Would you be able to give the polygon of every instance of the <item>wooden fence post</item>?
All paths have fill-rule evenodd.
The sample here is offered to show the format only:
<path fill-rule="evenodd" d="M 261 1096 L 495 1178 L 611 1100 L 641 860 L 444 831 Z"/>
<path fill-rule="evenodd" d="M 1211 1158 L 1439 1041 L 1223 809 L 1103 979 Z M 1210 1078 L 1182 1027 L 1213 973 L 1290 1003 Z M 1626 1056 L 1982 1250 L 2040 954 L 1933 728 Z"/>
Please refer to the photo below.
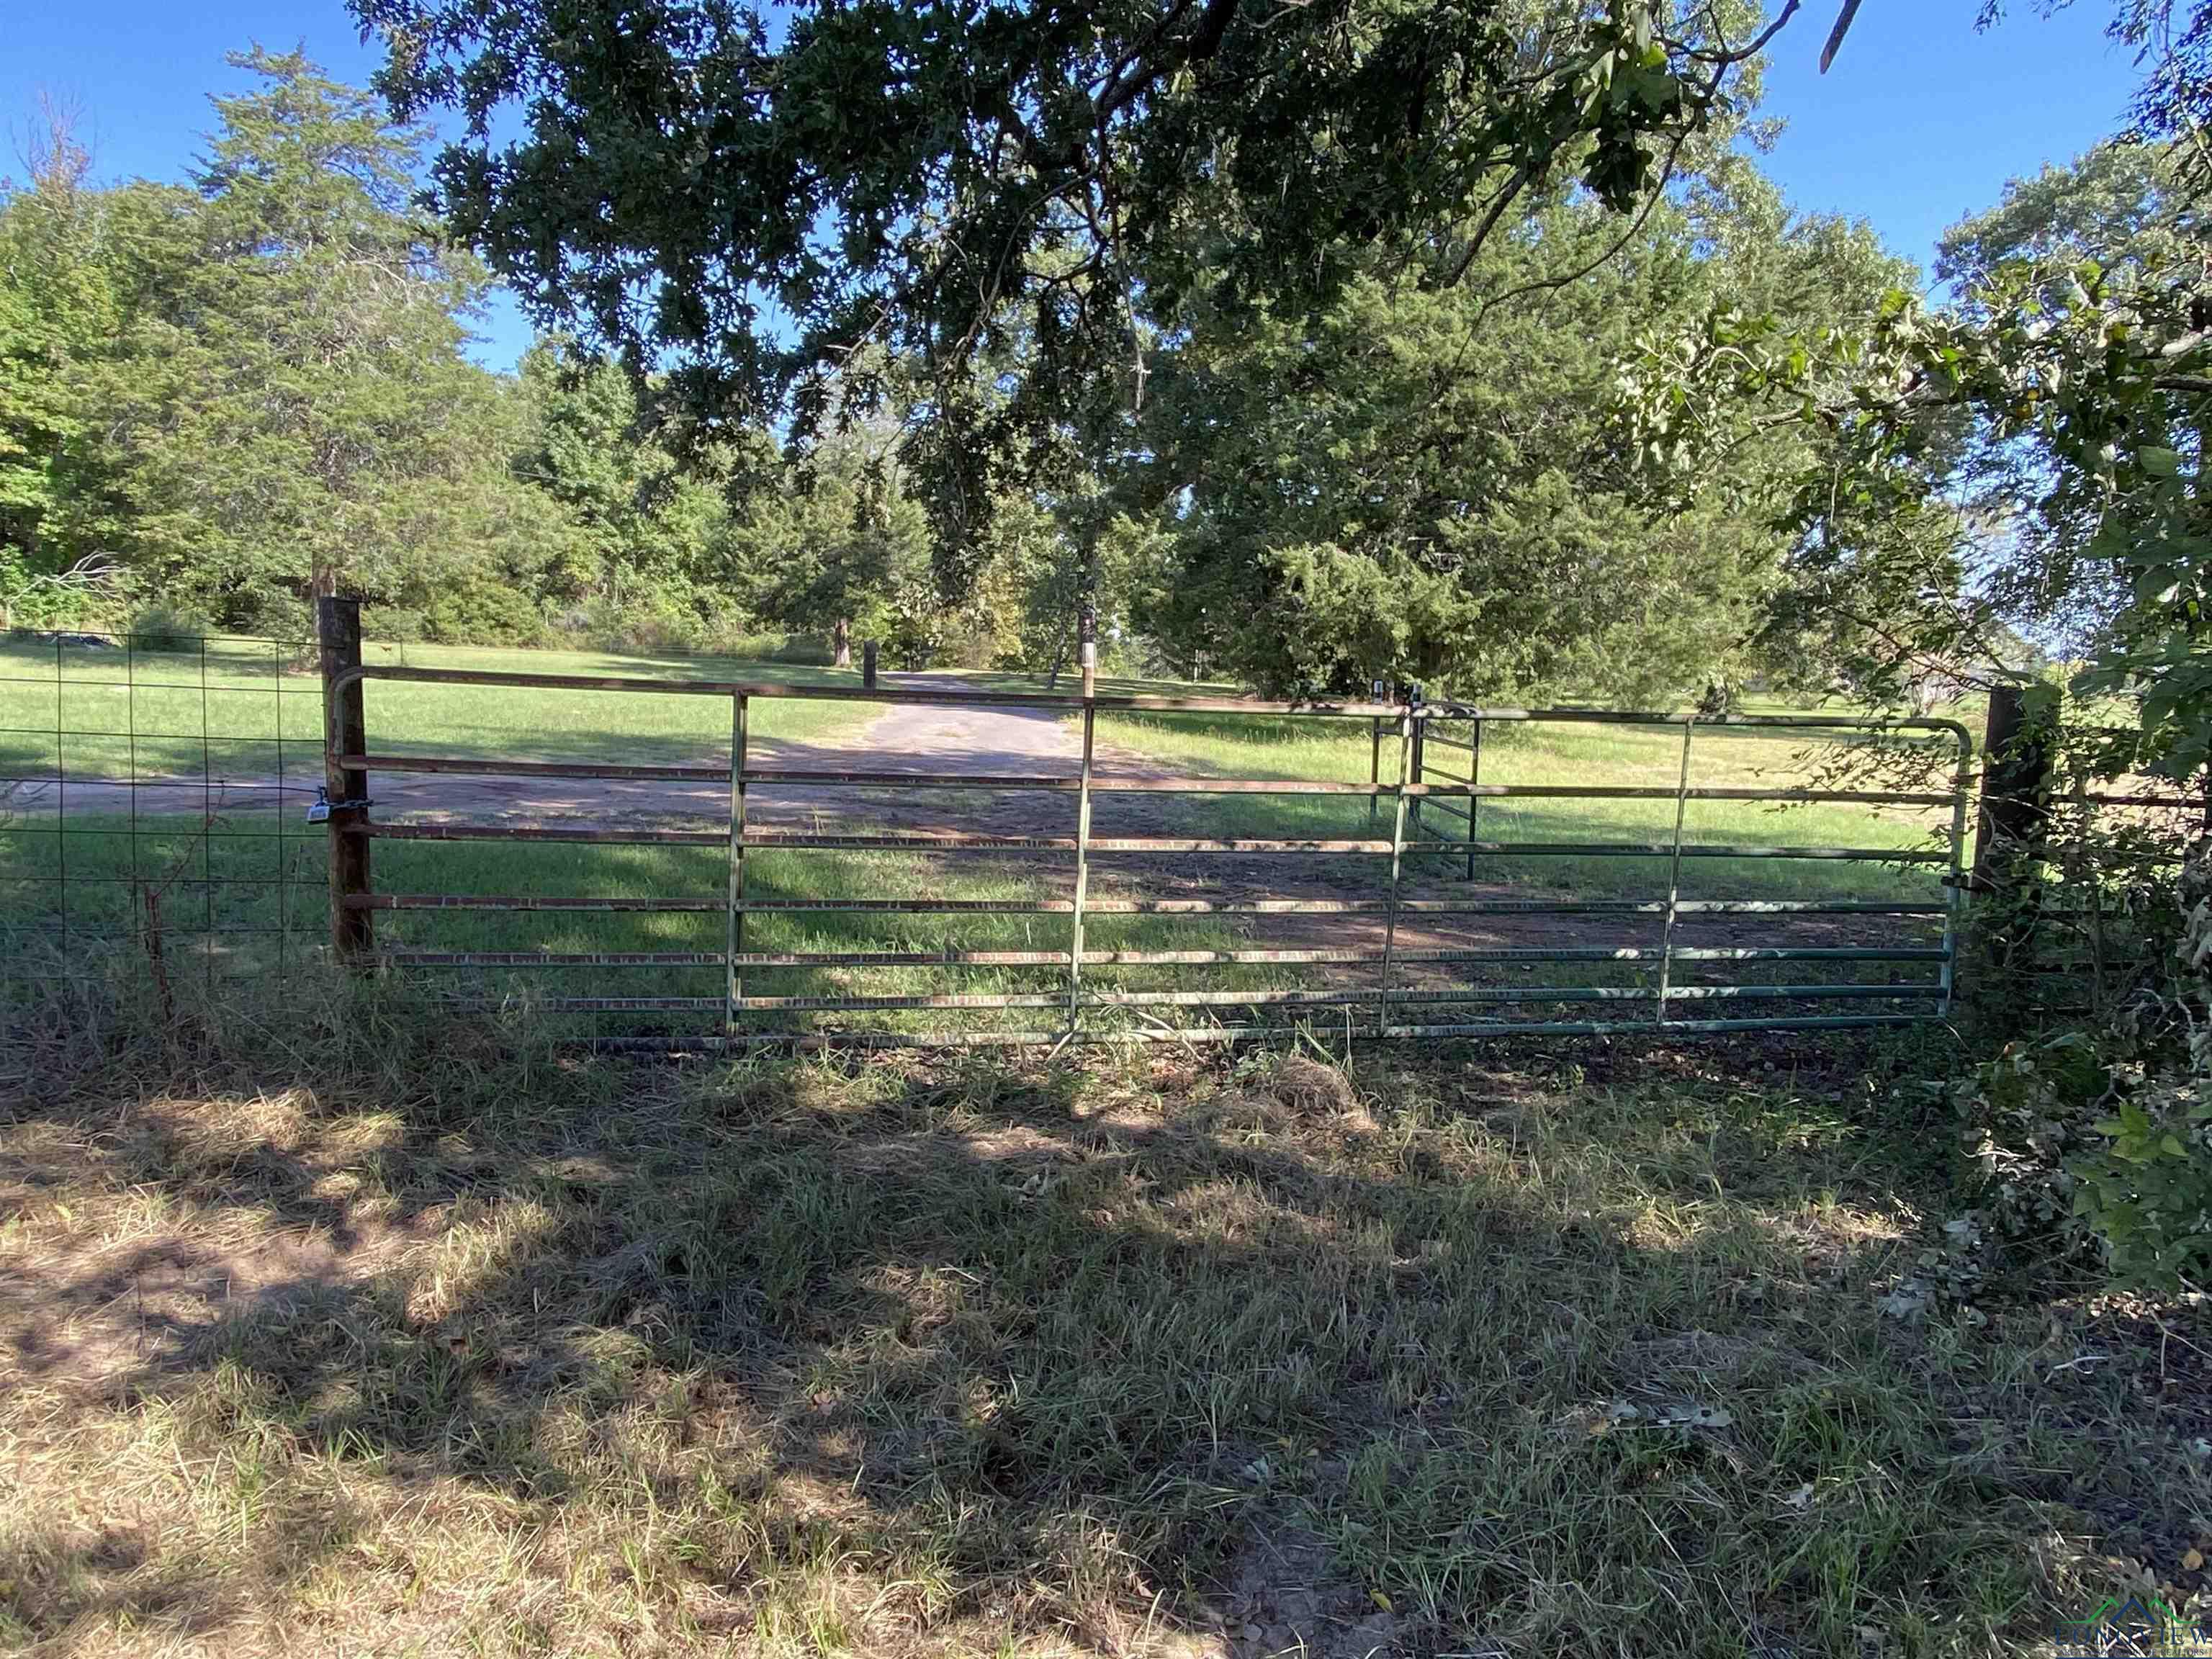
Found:
<path fill-rule="evenodd" d="M 876 689 L 878 682 L 878 642 L 872 638 L 863 644 L 863 689 Z"/>
<path fill-rule="evenodd" d="M 1990 994 L 2004 995 L 2012 969 L 2033 955 L 2033 918 L 2018 908 L 2025 873 L 2039 856 L 2045 838 L 2051 763 L 2045 732 L 2029 723 L 2021 687 L 2005 683 L 1992 688 L 1985 727 L 1984 768 L 1971 890 L 1976 896 L 1981 960 L 1989 972 Z"/>
<path fill-rule="evenodd" d="M 371 891 L 370 841 L 366 832 L 368 780 L 366 771 L 340 766 L 340 757 L 364 755 L 367 746 L 363 686 L 358 679 L 338 687 L 340 675 L 362 663 L 360 601 L 350 597 L 318 596 L 316 608 L 325 709 L 325 799 L 328 804 L 330 923 L 332 951 L 339 962 L 359 964 L 373 950 L 372 913 L 348 902 Z"/>
<path fill-rule="evenodd" d="M 2043 840 L 2051 759 L 2044 734 L 2028 726 L 2021 687 L 2002 683 L 1991 689 L 1984 735 L 1983 784 L 1978 815 L 1972 886 L 1977 892 L 1994 892 L 2011 884 L 2021 865 Z"/>

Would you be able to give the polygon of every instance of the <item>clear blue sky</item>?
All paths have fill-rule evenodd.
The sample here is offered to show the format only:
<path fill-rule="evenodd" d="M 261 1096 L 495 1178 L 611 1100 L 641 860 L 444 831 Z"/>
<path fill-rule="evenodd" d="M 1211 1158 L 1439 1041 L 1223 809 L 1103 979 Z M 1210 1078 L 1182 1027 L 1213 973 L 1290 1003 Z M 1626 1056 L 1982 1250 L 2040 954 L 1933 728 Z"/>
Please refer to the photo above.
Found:
<path fill-rule="evenodd" d="M 1894 249 L 1928 264 L 1940 231 L 1964 214 L 1994 202 L 2007 179 L 2074 155 L 2118 125 L 2136 72 L 2101 34 L 2106 0 L 2086 0 L 2046 21 L 2027 0 L 2015 0 L 2015 16 L 1984 34 L 1972 30 L 1977 0 L 1867 0 L 1836 64 L 1824 78 L 1815 65 L 1836 0 L 1810 0 L 1773 49 L 1766 112 L 1786 119 L 1787 130 L 1767 164 L 1797 208 L 1864 216 Z M 280 50 L 300 42 L 339 78 L 364 80 L 377 61 L 338 0 L 0 0 L 8 50 L 0 64 L 0 122 L 20 140 L 40 88 L 78 104 L 100 176 L 177 178 L 190 163 L 210 121 L 207 94 L 244 83 L 222 64 L 223 52 L 255 40 Z M 487 319 L 478 356 L 494 367 L 511 367 L 528 341 L 528 327 L 504 302 Z M 0 172 L 15 172 L 12 142 Z"/>

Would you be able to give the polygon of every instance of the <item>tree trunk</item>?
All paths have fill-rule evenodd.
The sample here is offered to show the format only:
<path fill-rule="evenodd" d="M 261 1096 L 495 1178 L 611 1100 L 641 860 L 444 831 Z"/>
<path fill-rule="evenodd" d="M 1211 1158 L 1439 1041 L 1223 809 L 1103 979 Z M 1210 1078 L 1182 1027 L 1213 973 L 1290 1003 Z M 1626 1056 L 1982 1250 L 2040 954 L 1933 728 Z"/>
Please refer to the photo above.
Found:
<path fill-rule="evenodd" d="M 1053 655 L 1050 659 L 1047 679 L 1047 690 L 1056 690 L 1067 657 L 1068 643 L 1073 629 L 1072 617 L 1057 631 Z"/>
<path fill-rule="evenodd" d="M 839 669 L 849 669 L 852 665 L 851 623 L 849 618 L 839 617 L 833 625 L 833 666 Z"/>

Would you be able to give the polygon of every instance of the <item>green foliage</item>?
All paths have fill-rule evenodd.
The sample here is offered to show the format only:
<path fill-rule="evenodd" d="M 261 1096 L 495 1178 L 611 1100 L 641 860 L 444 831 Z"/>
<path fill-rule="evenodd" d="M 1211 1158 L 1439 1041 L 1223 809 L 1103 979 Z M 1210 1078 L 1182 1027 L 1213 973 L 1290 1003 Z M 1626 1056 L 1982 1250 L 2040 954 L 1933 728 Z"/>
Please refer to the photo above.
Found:
<path fill-rule="evenodd" d="M 2175 939 L 2150 918 L 2154 947 L 2124 995 L 2097 999 L 2095 1019 L 2084 1026 L 2051 1021 L 2042 1032 L 2016 1039 L 1936 1091 L 1960 1114 L 1976 1226 L 2034 1258 L 2086 1256 L 2123 1282 L 2160 1286 L 2202 1282 L 2212 1267 L 2212 852 L 2199 847 L 2183 878 L 2185 908 Z M 2040 893 L 2024 888 L 2011 902 L 2016 910 L 2039 907 Z"/>
<path fill-rule="evenodd" d="M 2100 1103 L 2106 1109 L 2090 1127 L 2098 1140 L 2075 1167 L 2080 1180 L 2075 1206 L 2102 1237 L 2113 1272 L 2130 1281 L 2154 1285 L 2202 1284 L 2212 1268 L 2212 843 L 2199 842 L 2182 872 L 2180 937 L 2166 977 L 2120 1012 L 2100 1042 L 2111 1066 L 2111 1087 Z"/>
<path fill-rule="evenodd" d="M 2088 1248 L 2091 1240 L 2075 1210 L 2077 1180 L 2070 1164 L 2095 1138 L 2092 1127 L 2109 1084 L 2109 1073 L 2087 1034 L 2070 1030 L 2040 1038 L 2019 1040 L 1936 1091 L 1959 1116 L 1965 1188 L 1978 1206 L 1976 1219 L 1992 1237 L 2008 1244 L 2063 1256 Z"/>
<path fill-rule="evenodd" d="M 1494 696 L 1566 693 L 1635 702 L 1666 700 L 1764 672 L 1826 684 L 1835 653 L 1797 635 L 1782 650 L 1774 618 L 1796 592 L 1790 537 L 1759 509 L 1758 481 L 1803 446 L 1783 436 L 1750 446 L 1703 471 L 1674 514 L 1654 512 L 1636 489 L 1607 417 L 1621 356 L 1654 317 L 1697 318 L 1722 295 L 1764 300 L 1799 316 L 1870 312 L 1881 290 L 1906 272 L 1863 231 L 1823 221 L 1792 222 L 1773 188 L 1750 169 L 1720 157 L 1680 204 L 1661 203 L 1627 236 L 1590 203 L 1562 199 L 1527 215 L 1523 235 L 1483 255 L 1460 286 L 1433 289 L 1401 282 L 1381 256 L 1326 309 L 1246 313 L 1199 310 L 1187 336 L 1161 352 L 1145 425 L 1152 494 L 1170 502 L 1174 570 L 1149 621 L 1182 656 L 1203 655 L 1262 685 L 1350 690 L 1381 676 Z M 1535 303 L 1528 289 L 1579 272 Z"/>
<path fill-rule="evenodd" d="M 197 651 L 201 640 L 214 630 L 207 617 L 167 602 L 156 602 L 135 610 L 128 621 L 126 636 L 131 650 L 151 653 L 182 653 Z"/>
<path fill-rule="evenodd" d="M 548 596 L 594 597 L 618 609 L 643 594 L 687 589 L 708 579 L 726 505 L 710 479 L 687 469 L 646 426 L 650 415 L 629 377 L 615 366 L 583 353 L 569 341 L 543 342 L 525 356 L 520 368 L 520 391 L 535 427 L 514 464 L 516 472 L 561 506 L 573 529 L 544 574 Z"/>
<path fill-rule="evenodd" d="M 219 125 L 193 191 L 139 184 L 91 187 L 80 154 L 58 137 L 29 183 L 0 198 L 0 623 L 44 627 L 116 617 L 133 602 L 165 607 L 198 628 L 304 637 L 313 593 L 342 590 L 363 597 L 370 630 L 392 639 L 533 644 L 560 629 L 655 653 L 702 649 L 770 627 L 890 641 L 910 661 L 988 634 L 1020 656 L 1075 600 L 1053 568 L 1024 566 L 1001 586 L 994 615 L 947 611 L 927 580 L 933 548 L 888 424 L 787 459 L 763 430 L 699 434 L 678 419 L 663 388 L 560 338 L 532 350 L 514 378 L 489 374 L 466 360 L 467 324 L 485 276 L 410 199 L 422 136 L 298 56 L 255 52 L 235 60 L 264 77 L 258 89 L 216 100 Z"/>
<path fill-rule="evenodd" d="M 143 350 L 117 410 L 134 488 L 149 506 L 137 533 L 165 590 L 203 599 L 225 625 L 252 628 L 294 613 L 300 598 L 342 587 L 389 603 L 421 605 L 456 580 L 526 578 L 539 562 L 553 520 L 542 497 L 508 480 L 509 414 L 496 382 L 465 361 L 461 314 L 482 293 L 482 274 L 408 204 L 419 134 L 393 126 L 372 99 L 328 81 L 301 58 L 253 53 L 235 60 L 267 77 L 265 88 L 216 102 L 222 123 L 201 173 L 198 232 L 204 254 L 174 298 L 139 319 Z"/>
<path fill-rule="evenodd" d="M 1895 621 L 1864 630 L 1869 664 L 1895 682 L 1917 665 L 1988 663 L 2004 609 L 2032 624 L 2063 615 L 2085 664 L 2081 690 L 2130 698 L 2142 720 L 2142 763 L 2179 780 L 2212 759 L 2212 562 L 2203 431 L 2212 392 L 2212 308 L 2194 204 L 2166 187 L 2163 162 L 2099 154 L 2063 175 L 2016 187 L 1999 211 L 1961 228 L 1946 245 L 1946 264 L 1963 286 L 1956 304 L 1935 311 L 1900 289 L 1864 321 L 1792 331 L 1775 319 L 1724 307 L 1673 338 L 1650 337 L 1624 378 L 1631 437 L 1644 464 L 1662 479 L 1695 480 L 1711 457 L 1783 423 L 1817 434 L 1802 465 L 1778 476 L 1772 510 L 1813 542 L 1844 549 L 1853 591 L 1895 602 Z M 1945 516 L 1947 495 L 1972 499 L 1991 579 L 1974 596 L 1928 580 L 1932 559 L 1956 567 L 1964 549 L 1956 535 L 1927 544 L 1880 527 Z"/>
<path fill-rule="evenodd" d="M 1563 7 L 1493 1 L 1344 0 L 1273 9 L 1225 0 L 1194 4 L 900 6 L 842 0 L 799 9 L 682 0 L 641 12 L 548 10 L 488 0 L 355 0 L 354 12 L 391 47 L 380 84 L 404 113 L 456 106 L 465 118 L 434 168 L 439 204 L 550 325 L 571 326 L 635 364 L 672 359 L 696 403 L 757 422 L 791 408 L 811 436 L 836 403 L 876 401 L 889 365 L 852 372 L 871 344 L 921 366 L 927 498 L 943 526 L 976 529 L 1010 473 L 1026 480 L 1060 427 L 1085 428 L 1119 402 L 1149 320 L 1171 328 L 1189 302 L 1231 310 L 1332 300 L 1374 243 L 1438 246 L 1444 274 L 1487 245 L 1524 193 L 1573 184 L 1612 210 L 1636 205 L 1677 155 L 1729 115 L 1759 9 L 1631 3 Z M 1021 337 L 1005 396 L 986 395 L 977 373 Z"/>
<path fill-rule="evenodd" d="M 2149 1101 L 2128 1100 L 2094 1127 L 2106 1139 L 2096 1154 L 2083 1160 L 2077 1205 L 2104 1239 L 2114 1272 L 2129 1280 L 2154 1285 L 2201 1283 L 2212 1264 L 2212 1106 L 2194 1081 L 2153 1091 Z"/>

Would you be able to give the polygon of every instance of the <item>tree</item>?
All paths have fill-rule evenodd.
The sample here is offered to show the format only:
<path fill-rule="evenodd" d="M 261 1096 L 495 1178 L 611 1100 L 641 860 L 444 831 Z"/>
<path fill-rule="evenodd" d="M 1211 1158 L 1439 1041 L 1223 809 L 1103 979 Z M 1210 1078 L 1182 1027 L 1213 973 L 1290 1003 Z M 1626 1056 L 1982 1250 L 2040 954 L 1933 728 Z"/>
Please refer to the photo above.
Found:
<path fill-rule="evenodd" d="M 733 577 L 757 614 L 789 627 L 828 634 L 836 666 L 850 667 L 854 639 L 890 638 L 903 656 L 927 655 L 934 618 L 927 516 L 906 490 L 887 426 L 856 429 L 787 469 L 781 488 L 754 495 L 744 504 L 731 535 Z"/>
<path fill-rule="evenodd" d="M 307 596 L 346 587 L 417 614 L 469 583 L 479 624 L 488 606 L 505 632 L 535 629 L 515 579 L 543 562 L 548 514 L 540 499 L 509 477 L 513 418 L 499 384 L 462 356 L 465 315 L 483 290 L 482 271 L 409 204 L 421 134 L 392 125 L 372 98 L 326 79 L 303 57 L 253 52 L 232 59 L 265 77 L 263 88 L 215 103 L 222 124 L 197 174 L 198 258 L 133 319 L 130 374 L 111 387 L 110 411 L 131 489 L 143 506 L 133 524 L 134 561 L 155 586 L 202 601 L 228 626 L 299 627 Z"/>
<path fill-rule="evenodd" d="M 1885 286 L 1908 273 L 1861 228 L 1792 219 L 1772 187 L 1723 149 L 1678 200 L 1659 204 L 1627 234 L 1592 203 L 1567 198 L 1546 204 L 1475 264 L 1467 283 L 1444 291 L 1397 281 L 1387 258 L 1319 313 L 1222 313 L 1194 307 L 1188 331 L 1159 357 L 1146 429 L 1156 497 L 1170 503 L 1177 562 L 1152 622 L 1181 657 L 1200 655 L 1269 687 L 1353 691 L 1376 677 L 1446 685 L 1463 696 L 1522 696 L 1544 690 L 1643 702 L 1725 685 L 1791 662 L 1775 608 L 1790 598 L 1791 544 L 1746 497 L 1783 440 L 1753 445 L 1700 477 L 1677 515 L 1655 514 L 1638 500 L 1607 414 L 1620 354 L 1654 318 L 1697 319 L 1722 295 L 1773 304 L 1795 317 L 1869 311 Z M 1515 301 L 1548 284 L 1541 305 Z"/>
<path fill-rule="evenodd" d="M 1640 456 L 1668 477 L 1692 475 L 1748 433 L 1791 427 L 1819 434 L 1806 466 L 1777 479 L 1783 512 L 1810 533 L 1953 492 L 1985 503 L 1984 584 L 1957 598 L 1917 591 L 1916 607 L 1887 641 L 1893 666 L 1936 652 L 1987 666 L 1997 654 L 1990 637 L 2008 604 L 2031 625 L 2069 610 L 2086 616 L 2074 642 L 2087 656 L 2082 689 L 2127 696 L 2142 718 L 2140 762 L 2185 779 L 2212 760 L 2212 471 L 2203 435 L 2212 415 L 2212 301 L 2193 204 L 2160 186 L 2167 160 L 2094 155 L 2075 168 L 2015 188 L 1996 212 L 1960 228 L 1945 253 L 1965 286 L 1953 306 L 1932 311 L 1904 289 L 1890 294 L 1869 325 L 1792 332 L 1767 319 L 1717 312 L 1677 338 L 1648 342 L 1630 400 Z M 1877 574 L 1899 591 L 1915 588 L 1911 568 L 1878 558 Z"/>
<path fill-rule="evenodd" d="M 103 416 L 109 392 L 126 371 L 131 325 L 149 296 L 168 287 L 192 257 L 188 193 L 144 183 L 105 191 L 87 184 L 90 161 L 59 118 L 38 148 L 27 182 L 0 191 L 0 604 L 27 617 L 41 614 L 35 599 L 107 586 L 142 505 L 131 493 Z"/>
<path fill-rule="evenodd" d="M 714 0 L 675 0 L 647 9 L 513 5 L 506 0 L 352 0 L 391 50 L 379 83 L 403 113 L 458 106 L 466 125 L 434 167 L 438 205 L 541 319 L 617 349 L 635 372 L 669 360 L 695 401 L 762 422 L 792 406 L 808 431 L 837 396 L 870 404 L 884 387 L 854 366 L 871 346 L 919 365 L 928 385 L 918 480 L 952 542 L 979 528 L 1005 476 L 1021 476 L 1036 442 L 1105 402 L 1140 403 L 1145 322 L 1170 328 L 1194 301 L 1222 312 L 1328 301 L 1367 269 L 1360 251 L 1380 245 L 1419 256 L 1417 279 L 1446 288 L 1461 280 L 1526 197 L 1571 180 L 1608 210 L 1638 206 L 1735 96 L 1735 78 L 1799 4 L 1763 30 L 1736 27 L 1747 8 L 1552 0 L 1334 0 L 1269 8 L 1236 0 L 979 7 L 830 0 L 788 10 Z M 1010 328 L 1032 335 L 1009 396 L 987 397 L 974 370 L 1002 349 Z"/>
<path fill-rule="evenodd" d="M 651 429 L 636 388 L 618 367 L 557 338 L 535 345 L 520 363 L 521 390 L 535 420 L 535 434 L 514 462 L 519 474 L 556 501 L 576 528 L 568 553 L 549 575 L 550 598 L 591 594 L 616 607 L 648 594 L 684 603 L 707 599 L 728 511 L 716 480 L 685 465 Z"/>
<path fill-rule="evenodd" d="M 1960 316 L 1984 325 L 1996 323 L 2007 295 L 2025 283 L 2050 315 L 2066 315 L 2079 269 L 2130 273 L 2130 284 L 2154 271 L 2185 271 L 2202 245 L 2205 226 L 2189 198 L 2180 160 L 2173 149 L 2108 143 L 2065 167 L 2047 167 L 2033 178 L 2012 181 L 1999 204 L 1953 226 L 1942 240 L 1937 276 L 1959 293 Z M 2001 532 L 1992 542 L 2002 556 L 1984 562 L 1983 572 L 1994 607 L 2077 659 L 2096 654 L 2130 599 L 2116 565 L 2099 552 L 2099 521 L 2109 508 L 2105 493 L 2078 480 L 2055 489 L 2050 445 L 2015 440 L 2000 424 L 1982 422 L 1959 481 Z"/>

